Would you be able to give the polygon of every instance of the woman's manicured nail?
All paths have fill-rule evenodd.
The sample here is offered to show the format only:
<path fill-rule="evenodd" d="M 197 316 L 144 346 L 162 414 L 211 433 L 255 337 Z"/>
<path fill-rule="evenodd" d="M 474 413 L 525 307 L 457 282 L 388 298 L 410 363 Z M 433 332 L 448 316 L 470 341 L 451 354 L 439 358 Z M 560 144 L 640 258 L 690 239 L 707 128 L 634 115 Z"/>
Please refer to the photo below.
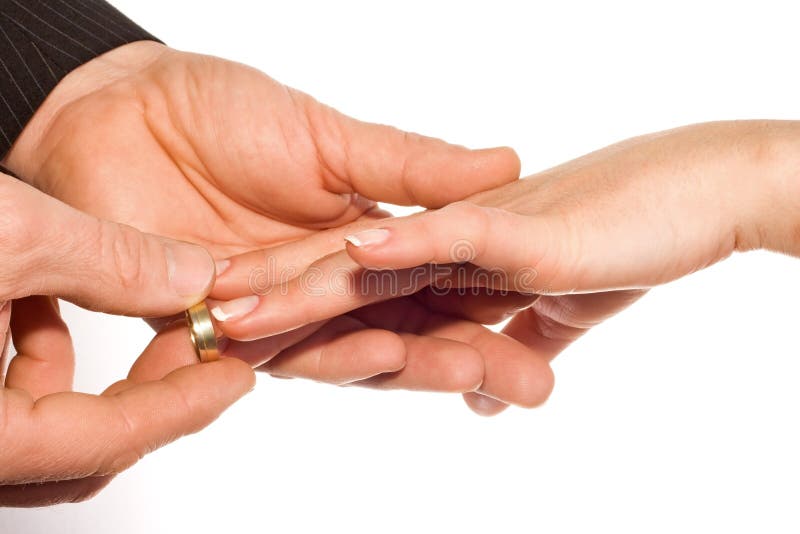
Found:
<path fill-rule="evenodd" d="M 228 259 L 224 259 L 215 261 L 216 271 L 216 276 L 218 277 L 222 275 L 231 265 L 231 261 Z"/>
<path fill-rule="evenodd" d="M 370 229 L 351 235 L 345 237 L 345 240 L 357 247 L 371 246 L 381 244 L 388 240 L 390 233 L 388 229 Z"/>
<path fill-rule="evenodd" d="M 243 317 L 255 309 L 259 302 L 259 296 L 252 295 L 228 301 L 214 301 L 211 305 L 211 313 L 217 321 L 222 322 L 239 319 Z"/>

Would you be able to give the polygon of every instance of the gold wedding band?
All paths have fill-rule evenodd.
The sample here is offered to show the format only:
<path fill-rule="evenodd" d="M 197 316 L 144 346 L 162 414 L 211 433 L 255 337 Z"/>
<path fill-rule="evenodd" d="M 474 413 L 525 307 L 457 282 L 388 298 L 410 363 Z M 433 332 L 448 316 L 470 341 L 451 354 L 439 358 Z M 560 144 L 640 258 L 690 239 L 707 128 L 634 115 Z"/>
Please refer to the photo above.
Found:
<path fill-rule="evenodd" d="M 201 302 L 186 310 L 186 317 L 193 346 L 198 357 L 201 362 L 207 362 L 214 361 L 219 359 L 219 352 L 213 324 L 209 311 L 205 303 Z"/>

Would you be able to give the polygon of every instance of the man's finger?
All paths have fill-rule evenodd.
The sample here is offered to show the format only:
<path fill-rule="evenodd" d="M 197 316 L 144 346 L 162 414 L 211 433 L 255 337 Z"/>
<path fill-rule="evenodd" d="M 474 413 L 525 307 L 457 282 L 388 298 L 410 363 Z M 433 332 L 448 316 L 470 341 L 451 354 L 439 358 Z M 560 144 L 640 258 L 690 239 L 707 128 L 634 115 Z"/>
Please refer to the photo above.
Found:
<path fill-rule="evenodd" d="M 472 150 L 437 139 L 402 131 L 392 127 L 359 121 L 318 103 L 306 95 L 301 95 L 313 130 L 321 159 L 334 176 L 339 188 L 343 184 L 352 191 L 373 200 L 403 205 L 418 205 L 431 208 L 440 207 L 454 201 L 463 199 L 475 193 L 495 188 L 520 178 L 520 161 L 515 152 L 507 147 L 478 150 Z"/>
<path fill-rule="evenodd" d="M 116 473 L 130 466 L 146 454 L 184 435 L 198 431 L 213 421 L 229 406 L 254 386 L 254 375 L 248 365 L 235 359 L 226 359 L 216 362 L 179 368 L 158 381 L 142 383 L 113 395 L 97 396 L 74 393 L 61 393 L 46 396 L 35 402 L 22 390 L 6 390 L 2 392 L 7 422 L 1 433 L 5 446 L 0 453 L 0 480 L 6 483 L 21 483 L 41 481 L 47 479 L 71 479 Z"/>
<path fill-rule="evenodd" d="M 494 332 L 476 323 L 432 313 L 411 297 L 375 304 L 350 313 L 372 328 L 379 328 L 450 340 L 468 346 L 483 357 L 484 376 L 477 391 L 501 401 L 525 407 L 534 407 L 543 403 L 552 391 L 554 380 L 553 374 L 547 360 L 538 353 L 535 347 L 529 347 L 508 336 Z"/>
<path fill-rule="evenodd" d="M 333 384 L 341 385 L 375 376 L 382 373 L 392 373 L 401 370 L 406 364 L 406 346 L 397 334 L 385 330 L 365 328 L 363 323 L 346 315 L 332 320 L 306 339 L 282 351 L 277 357 L 262 365 L 260 369 L 276 376 L 310 379 Z"/>
<path fill-rule="evenodd" d="M 67 326 L 61 318 L 56 298 L 46 296 L 32 296 L 15 301 L 11 321 L 11 328 L 14 344 L 17 351 L 9 366 L 5 383 L 6 387 L 26 390 L 34 400 L 51 393 L 71 391 L 75 364 L 73 346 Z"/>
<path fill-rule="evenodd" d="M 400 333 L 399 338 L 405 345 L 406 365 L 399 371 L 377 375 L 353 384 L 360 386 L 381 389 L 401 389 L 405 390 L 458 393 L 472 391 L 480 387 L 485 375 L 483 354 L 467 343 L 442 337 L 404 333 Z"/>
<path fill-rule="evenodd" d="M 228 339 L 222 339 L 222 356 L 239 359 L 246 362 L 252 367 L 262 371 L 267 371 L 264 365 L 283 351 L 308 338 L 327 325 L 327 321 L 320 321 L 284 333 L 245 342 Z"/>

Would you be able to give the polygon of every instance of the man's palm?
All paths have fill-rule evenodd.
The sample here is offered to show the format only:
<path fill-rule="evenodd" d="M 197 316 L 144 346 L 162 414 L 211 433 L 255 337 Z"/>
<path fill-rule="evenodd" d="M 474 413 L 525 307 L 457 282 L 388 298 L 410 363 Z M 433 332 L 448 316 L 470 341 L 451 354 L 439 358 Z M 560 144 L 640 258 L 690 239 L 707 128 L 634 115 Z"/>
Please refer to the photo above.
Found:
<path fill-rule="evenodd" d="M 517 178 L 519 169 L 517 157 L 508 149 L 473 151 L 389 128 L 355 121 L 299 92 L 283 86 L 258 71 L 234 62 L 164 49 L 144 67 L 62 107 L 29 154 L 12 153 L 11 164 L 40 189 L 87 212 L 148 231 L 205 245 L 218 258 L 303 237 L 318 229 L 335 227 L 354 221 L 374 207 L 372 200 L 435 207 Z M 155 47 L 151 42 L 129 45 Z"/>

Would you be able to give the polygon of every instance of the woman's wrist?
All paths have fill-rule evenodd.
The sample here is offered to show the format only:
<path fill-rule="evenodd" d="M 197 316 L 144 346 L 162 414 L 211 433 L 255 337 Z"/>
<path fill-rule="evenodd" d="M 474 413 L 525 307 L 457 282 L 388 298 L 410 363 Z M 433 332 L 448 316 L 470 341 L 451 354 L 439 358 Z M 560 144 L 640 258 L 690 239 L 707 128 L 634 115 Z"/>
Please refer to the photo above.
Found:
<path fill-rule="evenodd" d="M 170 49 L 164 45 L 154 41 L 138 41 L 117 48 L 93 59 L 68 74 L 53 90 L 31 119 L 2 162 L 6 166 L 24 178 L 36 175 L 39 166 L 38 155 L 41 141 L 50 126 L 59 114 L 72 103 L 100 89 L 142 70 L 154 62 Z"/>
<path fill-rule="evenodd" d="M 745 197 L 741 200 L 747 207 L 744 220 L 748 231 L 741 234 L 747 237 L 737 244 L 737 250 L 749 250 L 760 248 L 800 256 L 800 121 L 754 121 L 755 128 L 743 136 L 743 152 L 749 156 L 748 175 L 752 185 L 750 198 Z"/>

